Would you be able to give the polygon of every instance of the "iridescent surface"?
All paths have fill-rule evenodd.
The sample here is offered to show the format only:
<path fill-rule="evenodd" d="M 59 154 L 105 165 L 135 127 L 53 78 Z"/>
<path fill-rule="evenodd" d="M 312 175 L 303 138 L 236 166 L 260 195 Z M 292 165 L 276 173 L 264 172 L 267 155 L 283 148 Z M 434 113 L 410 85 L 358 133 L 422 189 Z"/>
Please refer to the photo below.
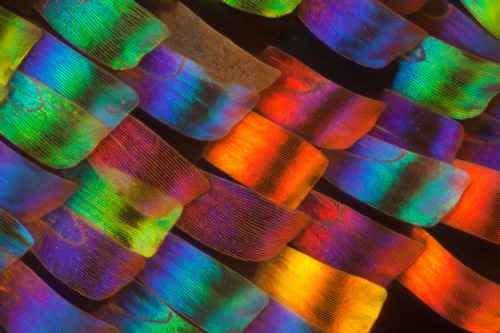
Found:
<path fill-rule="evenodd" d="M 131 0 L 126 1 L 118 0 L 40 0 L 36 8 L 55 30 L 70 42 L 81 50 L 102 63 L 114 69 L 124 69 L 134 67 L 144 55 L 153 49 L 168 36 L 169 32 L 166 26 L 143 7 Z"/>
<path fill-rule="evenodd" d="M 285 246 L 283 251 L 273 259 L 263 262 L 259 265 L 254 278 L 255 283 L 269 295 L 313 324 L 329 332 L 369 332 L 388 294 L 384 288 L 363 279 L 329 267 L 294 249 Z"/>
<path fill-rule="evenodd" d="M 240 332 L 249 322 L 253 320 L 266 305 L 268 301 L 267 296 L 255 286 L 228 268 L 198 250 L 185 241 L 169 233 L 157 254 L 149 260 L 144 270 L 139 274 L 138 279 L 179 314 L 185 317 L 208 332 Z"/>
<path fill-rule="evenodd" d="M 241 183 L 253 189 L 276 203 L 284 205 L 295 209 L 326 169 L 328 161 L 316 148 L 270 121 L 252 112 L 233 128 L 228 136 L 207 147 L 204 153 L 205 159 Z"/>
<path fill-rule="evenodd" d="M 485 30 L 470 17 L 454 6 L 446 0 L 431 0 L 422 9 L 409 17 L 410 20 L 424 29 L 432 36 L 446 43 L 489 60 L 500 63 L 500 41 Z"/>
<path fill-rule="evenodd" d="M 39 161 L 53 168 L 66 168 L 74 166 L 84 159 L 110 131 L 106 126 L 75 103 L 68 100 L 45 85 L 18 71 L 13 77 L 8 87 L 9 92 L 4 101 L 0 103 L 0 133 L 24 151 Z"/>
<path fill-rule="evenodd" d="M 500 90 L 500 65 L 488 61 L 444 43 L 432 37 L 428 37 L 423 41 L 421 46 L 408 53 L 400 63 L 398 72 L 394 80 L 392 89 L 406 97 L 414 100 L 447 116 L 460 119 L 473 117 L 484 111 L 488 103 Z"/>
<path fill-rule="evenodd" d="M 61 206 L 36 222 L 27 223 L 26 227 L 31 233 L 35 239 L 35 244 L 31 250 L 41 263 L 56 277 L 70 288 L 88 298 L 95 299 L 103 299 L 110 296 L 130 282 L 145 265 L 145 260 L 139 255 L 121 246 L 110 238 L 96 230 L 69 208 L 65 206 Z"/>
<path fill-rule="evenodd" d="M 119 73 L 119 77 L 129 84 L 139 92 L 140 98 L 140 106 L 145 110 L 164 123 L 184 134 L 200 140 L 216 140 L 224 137 L 235 123 L 239 121 L 254 107 L 258 100 L 258 94 L 244 87 L 234 83 L 226 83 L 216 79 L 207 74 L 205 69 L 188 59 L 164 46 L 159 46 L 141 60 L 139 66 L 133 69 Z"/>
<path fill-rule="evenodd" d="M 244 260 L 259 261 L 273 257 L 303 229 L 310 220 L 306 215 L 273 203 L 247 188 L 209 174 L 204 174 L 211 181 L 211 187 L 209 191 L 202 195 L 186 206 L 176 226 L 180 228 L 196 239 L 224 254 Z"/>
<path fill-rule="evenodd" d="M 500 38 L 500 3 L 496 0 L 461 0 L 465 6 L 483 26 L 487 29 L 494 35 L 498 38 Z"/>
<path fill-rule="evenodd" d="M 135 91 L 111 74 L 93 63 L 47 33 L 34 47 L 21 65 L 20 70 L 48 86 L 81 107 L 110 128 L 115 128 L 137 104 L 139 99 Z"/>
<path fill-rule="evenodd" d="M 73 196 L 66 202 L 66 206 L 80 216 L 92 226 L 133 251 L 144 256 L 149 257 L 154 254 L 169 231 L 182 212 L 182 205 L 174 200 L 169 201 L 168 214 L 160 218 L 148 216 L 136 208 L 123 192 L 124 188 L 118 188 L 112 185 L 118 178 L 127 176 L 119 173 L 101 175 L 87 163 L 83 163 L 76 168 L 65 173 L 66 177 L 75 181 L 80 186 Z"/>
<path fill-rule="evenodd" d="M 0 64 L 0 89 L 8 83 L 15 70 L 36 42 L 42 36 L 42 31 L 32 24 L 2 7 L 0 6 Z M 0 95 L 0 101 L 2 96 Z"/>
<path fill-rule="evenodd" d="M 201 333 L 201 331 L 190 324 L 173 312 L 162 300 L 157 297 L 142 284 L 135 280 L 120 291 L 95 313 L 96 317 L 118 328 L 124 333 L 136 333 L 140 332 L 157 333 Z"/>
<path fill-rule="evenodd" d="M 467 172 L 470 177 L 470 184 L 466 190 L 456 210 L 444 218 L 441 222 L 487 240 L 500 244 L 500 172 L 471 163 L 456 159 L 452 165 Z"/>
<path fill-rule="evenodd" d="M 361 201 L 386 213 L 407 222 L 423 226 L 431 226 L 436 224 L 456 205 L 468 183 L 469 177 L 465 172 L 449 165 L 421 155 L 415 154 L 366 135 L 347 151 L 329 150 L 323 153 L 330 159 L 330 166 L 325 173 L 325 177 L 337 187 Z"/>
<path fill-rule="evenodd" d="M 478 274 L 460 262 L 455 258 L 433 238 L 428 235 L 427 240 L 427 248 L 414 264 L 396 280 L 399 282 L 439 314 L 456 325 L 471 332 L 496 333 L 500 331 L 500 286 Z"/>
<path fill-rule="evenodd" d="M 417 46 L 426 36 L 425 32 L 402 17 L 396 14 L 377 0 L 304 0 L 299 8 L 298 16 L 310 30 L 330 48 L 345 57 L 367 67 L 379 68 L 387 65 L 397 57 Z"/>
<path fill-rule="evenodd" d="M 451 163 L 456 155 L 464 136 L 464 130 L 460 123 L 409 100 L 400 95 L 386 89 L 379 99 L 388 105 L 386 110 L 382 113 L 373 129 L 369 133 L 369 135 L 376 138 L 397 146 L 419 154 L 425 155 L 447 163 Z"/>
<path fill-rule="evenodd" d="M 64 203 L 76 189 L 76 185 L 73 183 L 48 172 L 29 162 L 0 142 L 0 185 L 0 207 L 8 212 L 21 221 L 31 221 L 36 220 Z"/>
<path fill-rule="evenodd" d="M 15 218 L 6 212 L 0 209 L 0 274 L 17 260 L 33 245 L 34 241 L 33 237 L 30 234 Z"/>
<path fill-rule="evenodd" d="M 223 2 L 233 7 L 243 11 L 262 16 L 274 18 L 286 15 L 292 13 L 301 1 L 302 0 L 220 0 Z"/>
<path fill-rule="evenodd" d="M 124 196 L 140 213 L 153 218 L 162 218 L 181 205 L 185 205 L 195 198 L 209 189 L 210 185 L 202 173 L 159 136 L 145 125 L 134 118 L 129 116 L 110 134 L 88 158 L 89 162 L 101 176 L 106 178 L 109 186 Z"/>
<path fill-rule="evenodd" d="M 337 269 L 363 278 L 383 286 L 389 285 L 392 281 L 412 264 L 425 248 L 424 238 L 417 231 L 409 238 L 395 232 L 362 215 L 349 207 L 341 204 L 313 190 L 301 204 L 298 209 L 312 216 L 315 221 L 300 234 L 292 243 L 295 248 L 317 260 Z"/>
<path fill-rule="evenodd" d="M 386 106 L 379 101 L 358 95 L 328 80 L 288 54 L 273 47 L 269 47 L 259 56 L 264 62 L 280 70 L 282 74 L 272 86 L 261 93 L 261 100 L 255 108 L 256 112 L 288 130 L 298 134 L 310 142 L 317 146 L 330 149 L 346 149 L 371 129 Z"/>
<path fill-rule="evenodd" d="M 119 330 L 83 312 L 66 301 L 42 281 L 37 275 L 21 262 L 16 262 L 5 271 L 0 274 L 0 324 L 11 333 L 24 333 L 28 332 L 47 333 L 61 332 L 82 333 L 118 333 Z"/>
<path fill-rule="evenodd" d="M 324 331 L 310 323 L 300 316 L 271 298 L 270 297 L 269 303 L 255 319 L 245 328 L 244 333 L 320 333 Z"/>

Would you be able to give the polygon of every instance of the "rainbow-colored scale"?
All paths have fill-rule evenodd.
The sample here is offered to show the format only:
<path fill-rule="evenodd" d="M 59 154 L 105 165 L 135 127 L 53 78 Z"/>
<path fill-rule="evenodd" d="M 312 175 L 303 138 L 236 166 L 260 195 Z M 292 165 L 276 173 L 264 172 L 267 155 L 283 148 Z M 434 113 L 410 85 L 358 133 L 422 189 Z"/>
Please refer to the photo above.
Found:
<path fill-rule="evenodd" d="M 139 97 L 135 91 L 111 74 L 50 35 L 46 34 L 33 48 L 21 65 L 20 70 L 51 88 L 69 100 L 79 105 L 93 116 L 110 128 L 116 127 L 139 102 Z"/>
<path fill-rule="evenodd" d="M 33 46 L 42 35 L 42 31 L 34 25 L 0 6 L 0 102 L 5 94 L 5 87 L 8 83 L 14 72 Z"/>
<path fill-rule="evenodd" d="M 185 241 L 174 235 L 169 234 L 157 254 L 149 260 L 144 270 L 138 275 L 138 279 L 166 303 L 175 311 L 208 332 L 240 332 L 248 323 L 252 321 L 267 304 L 268 298 L 260 289 L 211 257 L 201 252 Z"/>
<path fill-rule="evenodd" d="M 44 333 L 61 332 L 84 333 L 119 333 L 118 329 L 97 319 L 82 311 L 64 299 L 41 280 L 35 273 L 19 261 L 12 265 L 6 270 L 0 273 L 0 325 L 6 328 L 8 332 L 14 333 L 31 332 Z"/>
<path fill-rule="evenodd" d="M 256 112 L 267 118 L 286 129 L 301 136 L 311 143 L 319 147 L 330 149 L 347 149 L 370 130 L 385 107 L 384 103 L 354 93 L 330 81 L 288 54 L 274 47 L 268 47 L 265 52 L 260 53 L 260 59 L 266 63 L 280 70 L 282 74 L 271 87 L 261 92 L 261 99 L 255 108 Z"/>
<path fill-rule="evenodd" d="M 460 49 L 474 54 L 500 64 L 500 40 L 489 33 L 484 29 L 473 19 L 447 1 L 439 0 L 441 1 L 432 0 L 419 11 L 408 17 L 410 20 L 424 29 L 433 37 Z"/>
<path fill-rule="evenodd" d="M 126 174 L 117 172 L 100 175 L 88 163 L 83 163 L 73 170 L 66 172 L 65 176 L 73 180 L 81 186 L 65 204 L 94 227 L 133 251 L 147 257 L 152 256 L 156 251 L 171 228 L 182 212 L 182 205 L 174 199 L 169 200 L 169 207 L 165 207 L 169 212 L 165 217 L 159 218 L 149 217 L 135 207 L 133 202 L 123 195 L 124 189 L 113 186 L 113 182 L 119 181 L 122 177 L 127 178 Z"/>
<path fill-rule="evenodd" d="M 350 274 L 361 277 L 382 286 L 388 286 L 392 281 L 412 264 L 425 248 L 425 240 L 416 227 L 409 238 L 391 230 L 364 216 L 353 209 L 312 190 L 298 208 L 309 215 L 315 220 L 293 240 L 292 244 L 298 250 L 325 264 Z"/>
<path fill-rule="evenodd" d="M 498 38 L 500 38 L 500 3 L 496 0 L 460 0 L 465 6 L 480 23 L 490 32 Z"/>
<path fill-rule="evenodd" d="M 329 47 L 343 56 L 361 65 L 374 68 L 380 68 L 386 66 L 397 57 L 414 48 L 427 36 L 426 32 L 392 11 L 378 0 L 304 0 L 298 11 L 298 15 L 307 28 Z"/>
<path fill-rule="evenodd" d="M 289 247 L 285 247 L 279 255 L 270 260 L 261 262 L 252 280 L 270 296 L 302 317 L 327 332 L 353 332 L 368 333 L 377 317 L 387 296 L 386 290 L 382 287 L 363 279 L 332 268 L 300 252 Z"/>
<path fill-rule="evenodd" d="M 123 247 L 106 235 L 91 227 L 91 225 L 64 204 L 35 222 L 27 223 L 26 227 L 34 237 L 35 243 L 31 251 L 45 267 L 58 279 L 70 288 L 88 298 L 100 300 L 111 296 L 130 282 L 145 265 L 145 261 L 143 257 Z"/>
<path fill-rule="evenodd" d="M 78 105 L 65 98 L 42 83 L 18 71 L 13 77 L 9 84 L 9 93 L 0 106 L 0 133 L 24 151 L 39 161 L 53 168 L 66 168 L 74 166 L 90 154 L 100 140 L 104 138 L 110 131 L 105 125 L 84 110 Z"/>
<path fill-rule="evenodd" d="M 136 280 L 134 280 L 113 297 L 95 313 L 96 317 L 118 328 L 124 333 L 135 333 L 139 332 L 158 333 L 201 333 L 202 331 L 198 329 L 183 319 L 172 311 L 169 306 L 156 296 L 142 284 Z"/>
<path fill-rule="evenodd" d="M 37 220 L 43 216 L 64 203 L 77 188 L 76 184 L 55 175 L 29 162 L 23 158 L 4 144 L 0 142 L 0 183 L 0 207 L 8 212 L 18 219 L 24 222 Z"/>
<path fill-rule="evenodd" d="M 30 233 L 11 215 L 0 209 L 0 273 L 5 270 L 21 257 L 33 244 L 34 240 Z"/>
<path fill-rule="evenodd" d="M 165 25 L 144 8 L 131 0 L 93 0 L 89 1 L 71 0 L 39 0 L 36 8 L 55 30 L 74 45 L 93 58 L 110 67 L 117 70 L 131 68 L 137 65 L 141 58 L 169 36 L 169 31 Z"/>
<path fill-rule="evenodd" d="M 301 1 L 302 0 L 220 0 L 224 3 L 239 10 L 258 15 L 273 18 L 280 17 L 292 13 Z"/>
<path fill-rule="evenodd" d="M 138 67 L 127 71 L 119 72 L 118 76 L 139 92 L 140 98 L 140 106 L 159 120 L 178 131 L 199 140 L 216 140 L 225 136 L 234 125 L 239 121 L 254 107 L 258 100 L 258 94 L 240 85 L 233 83 L 226 83 L 216 79 L 207 74 L 205 69 L 188 59 L 164 46 L 159 46 L 143 58 Z"/>
<path fill-rule="evenodd" d="M 366 135 L 348 150 L 330 150 L 322 152 L 330 159 L 330 165 L 324 176 L 332 183 L 350 195 L 375 208 L 404 221 L 421 226 L 433 226 L 450 211 L 454 208 L 462 195 L 470 179 L 466 172 L 444 163 L 424 156 L 413 153 Z"/>
<path fill-rule="evenodd" d="M 489 102 L 500 90 L 500 64 L 493 63 L 442 42 L 432 37 L 428 37 L 423 41 L 422 45 L 410 52 L 400 61 L 398 71 L 392 86 L 392 90 L 447 116 L 459 119 L 474 117 L 484 111 Z"/>

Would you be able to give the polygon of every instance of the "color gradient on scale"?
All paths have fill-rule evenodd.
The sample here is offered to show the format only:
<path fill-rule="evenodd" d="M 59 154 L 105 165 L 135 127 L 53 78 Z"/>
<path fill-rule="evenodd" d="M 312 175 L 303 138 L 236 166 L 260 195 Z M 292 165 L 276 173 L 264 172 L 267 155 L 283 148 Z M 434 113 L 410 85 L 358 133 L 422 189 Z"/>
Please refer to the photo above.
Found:
<path fill-rule="evenodd" d="M 17 68 L 33 46 L 42 35 L 42 31 L 34 25 L 0 6 L 0 66 L 0 102 L 4 94 L 2 92 Z"/>
<path fill-rule="evenodd" d="M 426 32 L 392 11 L 378 0 L 304 0 L 299 7 L 298 16 L 310 31 L 334 51 L 351 60 L 361 65 L 374 68 L 380 68 L 386 66 L 397 57 L 414 48 L 427 36 Z"/>
<path fill-rule="evenodd" d="M 484 111 L 489 102 L 500 90 L 500 65 L 486 60 L 442 42 L 432 37 L 427 37 L 420 46 L 407 54 L 399 63 L 399 68 L 391 89 L 404 96 L 447 116 L 459 119 L 474 117 Z"/>
<path fill-rule="evenodd" d="M 174 200 L 170 200 L 169 206 L 164 208 L 169 210 L 168 214 L 160 218 L 149 217 L 135 207 L 133 202 L 121 194 L 125 190 L 112 186 L 112 183 L 121 177 L 127 176 L 117 172 L 103 176 L 85 162 L 70 171 L 64 173 L 65 177 L 71 179 L 81 186 L 65 204 L 67 206 L 91 225 L 129 249 L 145 257 L 151 257 L 156 251 L 171 228 L 182 212 L 182 205 Z"/>
<path fill-rule="evenodd" d="M 271 297 L 315 325 L 327 332 L 369 332 L 378 315 L 387 296 L 386 290 L 382 287 L 363 279 L 332 268 L 300 252 L 289 247 L 285 247 L 279 255 L 270 260 L 261 262 L 258 267 L 253 280 L 257 285 Z"/>
<path fill-rule="evenodd" d="M 17 70 L 9 84 L 9 93 L 4 101 L 0 103 L 0 133 L 22 150 L 39 161 L 53 168 L 64 168 L 73 167 L 85 158 L 110 131 L 105 125 L 88 113 L 78 105 L 68 100 L 42 83 L 41 83 Z"/>
<path fill-rule="evenodd" d="M 116 127 L 138 104 L 139 98 L 136 92 L 113 75 L 90 61 L 50 35 L 46 34 L 33 48 L 20 66 L 20 70 L 41 82 L 84 109 L 111 129 Z"/>
<path fill-rule="evenodd" d="M 437 313 L 456 325 L 471 332 L 496 333 L 500 332 L 500 286 L 492 281 L 485 278 L 463 264 L 454 257 L 432 237 L 427 235 L 427 248 L 410 268 L 397 278 L 397 281 L 418 297 Z"/>
<path fill-rule="evenodd" d="M 257 93 L 235 83 L 226 83 L 216 79 L 207 74 L 205 69 L 188 59 L 164 46 L 159 46 L 144 57 L 136 68 L 118 73 L 118 76 L 137 90 L 140 96 L 140 106 L 149 113 L 162 122 L 184 134 L 200 140 L 216 140 L 221 138 L 255 106 L 259 97 Z"/>
<path fill-rule="evenodd" d="M 11 215 L 0 208 L 0 274 L 21 257 L 24 253 L 30 249 L 34 242 L 34 240 L 30 233 Z"/>
<path fill-rule="evenodd" d="M 165 25 L 144 8 L 131 0 L 126 1 L 116 0 L 93 0 L 89 1 L 71 0 L 39 0 L 35 7 L 55 30 L 71 43 L 96 60 L 114 69 L 119 70 L 135 67 L 142 57 L 153 49 L 169 35 L 169 31 Z"/>
<path fill-rule="evenodd" d="M 387 105 L 385 110 L 381 115 L 373 129 L 369 133 L 370 136 L 413 152 L 427 156 L 450 164 L 454 160 L 464 136 L 464 130 L 461 124 L 456 121 L 438 113 L 428 108 L 389 90 L 385 90 L 378 98 Z"/>
<path fill-rule="evenodd" d="M 12 265 L 6 270 L 0 273 L 0 325 L 5 327 L 9 333 L 18 333 L 33 332 L 42 333 L 61 332 L 84 333 L 119 333 L 118 329 L 99 320 L 82 311 L 67 301 L 54 291 L 29 268 L 23 263 L 19 261 Z"/>
<path fill-rule="evenodd" d="M 241 122 L 237 124 L 225 138 L 209 145 L 204 152 L 204 158 L 209 162 L 229 175 L 239 182 L 247 186 L 278 204 L 282 204 L 291 208 L 296 208 L 324 172 L 328 163 L 327 159 L 315 147 L 263 117 L 251 111 Z"/>
<path fill-rule="evenodd" d="M 139 273 L 138 280 L 157 295 L 175 311 L 195 324 L 209 332 L 239 332 L 255 318 L 268 302 L 267 296 L 257 287 L 239 275 L 209 256 L 201 252 L 185 241 L 173 234 L 169 234 L 156 255 L 149 260 L 144 270 Z"/>
<path fill-rule="evenodd" d="M 72 194 L 76 190 L 77 185 L 65 179 L 59 177 L 31 163 L 9 148 L 4 144 L 0 142 L 0 178 L 0 208 L 4 209 L 22 222 L 27 222 L 37 220 L 43 216 L 64 203 Z"/>
<path fill-rule="evenodd" d="M 413 153 L 366 135 L 348 150 L 330 150 L 322 152 L 330 159 L 330 166 L 325 173 L 325 178 L 345 192 L 359 200 L 385 213 L 407 222 L 421 226 L 433 226 L 450 211 L 455 207 L 468 183 L 469 177 L 466 172 L 449 165 L 424 156 Z"/>
<path fill-rule="evenodd" d="M 309 215 L 315 220 L 295 238 L 292 243 L 295 248 L 317 260 L 337 269 L 353 275 L 361 277 L 384 287 L 389 285 L 392 281 L 412 264 L 425 248 L 425 237 L 415 227 L 408 237 L 391 230 L 362 215 L 355 210 L 312 190 L 297 209 Z"/>
<path fill-rule="evenodd" d="M 201 333 L 203 332 L 190 324 L 172 311 L 168 305 L 156 296 L 142 284 L 136 280 L 134 280 L 120 291 L 95 313 L 96 317 L 118 328 L 123 333 L 136 333 L 140 332 L 157 333 Z"/>
<path fill-rule="evenodd" d="M 299 135 L 316 146 L 329 149 L 344 149 L 348 148 L 369 131 L 373 126 L 385 107 L 384 103 L 358 95 L 328 80 L 285 52 L 273 47 L 269 47 L 258 56 L 264 62 L 280 70 L 282 74 L 269 88 L 261 92 L 261 99 L 255 108 L 256 112 L 286 129 Z"/>
<path fill-rule="evenodd" d="M 500 3 L 496 0 L 460 0 L 464 5 L 481 24 L 490 32 L 498 38 L 500 38 Z"/>
<path fill-rule="evenodd" d="M 88 298 L 98 300 L 109 297 L 129 283 L 145 265 L 145 261 L 143 257 L 123 247 L 106 235 L 95 229 L 87 222 L 68 207 L 64 205 L 42 217 L 39 221 L 27 223 L 26 227 L 34 237 L 35 243 L 31 251 L 44 266 L 50 272 L 68 287 Z"/>
<path fill-rule="evenodd" d="M 292 13 L 301 1 L 302 0 L 220 0 L 224 3 L 239 10 L 258 15 L 273 18 L 280 17 Z"/>

